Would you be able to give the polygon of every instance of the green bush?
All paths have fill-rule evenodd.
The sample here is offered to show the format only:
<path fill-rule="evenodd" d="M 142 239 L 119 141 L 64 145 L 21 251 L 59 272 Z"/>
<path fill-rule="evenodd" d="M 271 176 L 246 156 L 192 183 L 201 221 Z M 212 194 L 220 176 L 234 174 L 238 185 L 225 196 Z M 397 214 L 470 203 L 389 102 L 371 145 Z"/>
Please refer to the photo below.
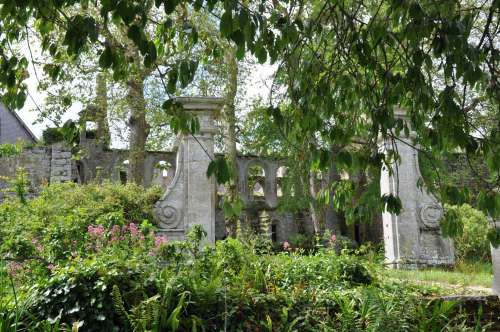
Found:
<path fill-rule="evenodd" d="M 452 211 L 457 214 L 459 221 L 463 226 L 463 230 L 462 234 L 454 238 L 455 254 L 458 261 L 476 261 L 491 262 L 491 256 L 490 245 L 487 236 L 489 225 L 487 218 L 483 213 L 471 207 L 470 205 L 465 204 L 461 206 L 446 206 L 447 210 Z"/>
<path fill-rule="evenodd" d="M 61 142 L 65 139 L 64 138 L 62 131 L 57 127 L 50 127 L 45 129 L 42 133 L 43 142 L 48 145 L 55 143 Z"/>
<path fill-rule="evenodd" d="M 153 220 L 152 211 L 152 205 L 160 197 L 160 191 L 156 188 L 145 190 L 141 187 L 130 184 L 124 185 L 108 183 L 101 185 L 94 184 L 81 186 L 73 183 L 47 185 L 38 197 L 28 201 L 24 204 L 16 198 L 12 197 L 0 204 L 0 252 L 3 256 L 16 260 L 26 260 L 36 269 L 47 269 L 47 265 L 79 255 L 85 255 L 88 250 L 85 246 L 87 242 L 89 227 L 100 225 L 108 229 L 115 225 L 122 227 L 129 224 L 146 225 Z"/>
<path fill-rule="evenodd" d="M 134 259 L 122 260 L 107 256 L 96 259 L 76 259 L 54 273 L 48 280 L 39 282 L 30 289 L 34 300 L 30 308 L 30 312 L 41 321 L 46 320 L 53 321 L 57 320 L 70 326 L 78 322 L 84 331 L 121 331 L 127 327 L 126 323 L 115 309 L 113 305 L 112 290 L 114 285 L 118 285 L 128 307 L 138 304 L 143 298 L 156 293 L 155 281 L 147 277 L 153 272 L 144 261 Z"/>

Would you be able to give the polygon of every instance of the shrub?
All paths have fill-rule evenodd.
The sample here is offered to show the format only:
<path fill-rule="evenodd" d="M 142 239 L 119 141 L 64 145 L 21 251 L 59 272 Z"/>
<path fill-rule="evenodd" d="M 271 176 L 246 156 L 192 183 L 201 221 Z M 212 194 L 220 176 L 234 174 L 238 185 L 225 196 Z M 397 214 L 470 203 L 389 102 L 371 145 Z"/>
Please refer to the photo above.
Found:
<path fill-rule="evenodd" d="M 43 142 L 48 145 L 59 142 L 63 142 L 64 138 L 62 131 L 57 127 L 50 127 L 45 129 L 42 133 Z"/>
<path fill-rule="evenodd" d="M 133 184 L 124 185 L 107 183 L 103 185 L 79 185 L 71 183 L 48 185 L 38 197 L 23 204 L 17 198 L 9 198 L 0 205 L 0 254 L 15 260 L 25 260 L 36 268 L 45 265 L 45 271 L 48 264 L 80 255 L 85 255 L 87 251 L 86 244 L 89 226 L 100 226 L 111 229 L 114 225 L 121 227 L 131 224 L 142 225 L 152 225 L 146 221 L 152 221 L 152 205 L 159 197 L 159 190 L 155 188 L 146 190 Z"/>
<path fill-rule="evenodd" d="M 446 210 L 452 210 L 457 214 L 459 221 L 463 226 L 463 230 L 462 234 L 454 238 L 455 250 L 455 254 L 458 261 L 476 261 L 491 262 L 491 256 L 490 245 L 487 236 L 489 225 L 487 218 L 483 213 L 471 207 L 470 205 L 465 204 L 461 206 L 446 206 Z"/>
<path fill-rule="evenodd" d="M 57 271 L 48 280 L 38 283 L 28 291 L 33 292 L 34 302 L 30 308 L 30 312 L 40 320 L 59 321 L 73 327 L 73 323 L 80 323 L 83 331 L 120 331 L 127 327 L 125 323 L 113 306 L 112 289 L 117 284 L 128 308 L 138 303 L 146 296 L 157 292 L 154 281 L 147 277 L 152 273 L 144 261 L 133 259 L 125 260 L 106 256 L 101 258 L 77 259 Z"/>

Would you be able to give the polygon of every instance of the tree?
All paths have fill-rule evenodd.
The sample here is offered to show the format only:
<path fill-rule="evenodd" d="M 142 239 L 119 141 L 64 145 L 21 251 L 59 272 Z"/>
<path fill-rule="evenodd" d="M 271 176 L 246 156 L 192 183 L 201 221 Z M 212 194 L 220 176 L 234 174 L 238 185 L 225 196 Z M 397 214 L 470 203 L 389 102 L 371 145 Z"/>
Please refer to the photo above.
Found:
<path fill-rule="evenodd" d="M 105 22 L 119 22 L 127 32 L 134 36 L 131 41 L 140 51 L 145 67 L 153 68 L 164 44 L 188 35 L 194 42 L 196 34 L 172 25 L 172 13 L 180 6 L 221 14 L 218 18 L 221 35 L 236 44 L 239 59 L 249 50 L 261 62 L 278 62 L 292 89 L 271 104 L 274 119 L 279 122 L 281 109 L 275 104 L 285 101 L 298 101 L 290 115 L 291 122 L 303 138 L 316 137 L 334 145 L 342 146 L 336 157 L 352 174 L 355 169 L 378 169 L 383 165 L 390 165 L 398 151 L 383 156 L 375 149 L 378 139 L 395 140 L 411 126 L 417 136 L 416 142 L 423 150 L 440 151 L 458 150 L 487 161 L 490 174 L 484 181 L 489 184 L 476 197 L 477 206 L 495 219 L 500 215 L 499 181 L 500 165 L 498 154 L 500 131 L 497 124 L 477 137 L 472 116 L 483 112 L 474 101 L 477 97 L 488 105 L 497 121 L 500 98 L 499 61 L 499 22 L 500 0 L 480 2 L 452 0 L 441 1 L 383 0 L 325 1 L 262 1 L 249 7 L 238 1 L 156 0 L 154 4 L 127 0 L 107 1 L 98 4 L 99 16 Z M 105 28 L 99 21 L 81 11 L 67 12 L 69 6 L 87 6 L 88 2 L 60 1 L 40 6 L 39 1 L 29 0 L 21 2 L 11 0 L 3 2 L 0 17 L 2 25 L 0 40 L 2 47 L 0 81 L 4 102 L 17 108 L 23 105 L 26 94 L 21 84 L 27 61 L 6 52 L 4 46 L 11 40 L 23 37 L 23 30 L 29 19 L 36 19 L 43 37 L 49 36 L 56 26 L 66 31 L 65 38 L 55 46 L 57 51 L 77 56 L 89 45 L 95 45 L 100 51 L 101 66 L 112 69 L 115 76 L 124 76 L 128 71 L 133 72 L 134 62 L 128 62 L 125 50 L 105 42 Z M 168 86 L 172 91 L 178 81 L 185 88 L 194 77 L 195 67 L 187 61 L 179 61 L 168 68 Z M 440 192 L 441 200 L 453 203 L 471 200 L 465 188 L 445 187 Z M 319 145 L 309 147 L 321 169 L 328 166 L 331 157 L 326 146 Z M 406 107 L 410 116 L 409 123 L 396 119 L 393 112 L 396 107 Z M 146 32 L 152 20 L 160 31 L 153 37 Z M 492 229 L 489 240 L 500 243 L 500 232 Z M 192 121 L 179 113 L 172 120 L 178 123 Z M 160 17 L 151 17 L 149 9 L 163 10 Z M 433 79 L 437 73 L 445 79 L 441 87 Z M 398 204 L 389 204 L 389 208 L 397 213 Z M 376 190 L 367 190 L 374 196 Z M 476 95 L 470 99 L 472 89 Z"/>

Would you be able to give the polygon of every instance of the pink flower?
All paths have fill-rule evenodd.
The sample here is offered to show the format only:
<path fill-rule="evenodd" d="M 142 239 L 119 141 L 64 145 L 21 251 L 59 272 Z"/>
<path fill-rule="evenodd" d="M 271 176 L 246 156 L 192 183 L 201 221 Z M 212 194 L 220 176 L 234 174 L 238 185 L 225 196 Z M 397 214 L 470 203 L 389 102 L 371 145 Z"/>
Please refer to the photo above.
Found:
<path fill-rule="evenodd" d="M 118 240 L 121 233 L 121 230 L 119 226 L 118 225 L 114 225 L 111 230 L 111 237 L 110 241 L 112 242 L 116 242 Z"/>
<path fill-rule="evenodd" d="M 23 266 L 22 263 L 16 262 L 9 262 L 7 265 L 7 271 L 10 276 L 14 278 L 15 277 L 23 270 Z"/>
<path fill-rule="evenodd" d="M 154 241 L 155 248 L 158 248 L 164 244 L 168 242 L 167 237 L 165 235 L 161 234 L 162 235 L 156 235 L 155 238 L 155 243 Z"/>
<path fill-rule="evenodd" d="M 330 242 L 335 242 L 337 239 L 335 234 L 333 234 L 330 239 L 332 241 Z"/>
<path fill-rule="evenodd" d="M 92 236 L 99 238 L 103 236 L 105 232 L 104 226 L 103 225 L 99 225 L 95 226 L 89 225 L 88 228 L 88 233 Z"/>
<path fill-rule="evenodd" d="M 114 236 L 115 235 L 120 233 L 120 227 L 118 225 L 114 225 L 111 230 L 111 232 Z"/>
<path fill-rule="evenodd" d="M 134 223 L 130 223 L 129 225 L 129 229 L 131 236 L 136 237 L 138 235 L 139 231 L 137 227 Z"/>
<path fill-rule="evenodd" d="M 284 241 L 283 244 L 283 248 L 284 250 L 288 250 L 290 247 L 290 245 L 288 241 Z"/>
<path fill-rule="evenodd" d="M 42 252 L 44 249 L 43 245 L 39 243 L 37 239 L 35 238 L 31 240 L 32 244 L 36 247 L 35 248 L 38 252 Z"/>
<path fill-rule="evenodd" d="M 56 266 L 52 264 L 50 264 L 46 267 L 52 272 L 55 270 Z"/>

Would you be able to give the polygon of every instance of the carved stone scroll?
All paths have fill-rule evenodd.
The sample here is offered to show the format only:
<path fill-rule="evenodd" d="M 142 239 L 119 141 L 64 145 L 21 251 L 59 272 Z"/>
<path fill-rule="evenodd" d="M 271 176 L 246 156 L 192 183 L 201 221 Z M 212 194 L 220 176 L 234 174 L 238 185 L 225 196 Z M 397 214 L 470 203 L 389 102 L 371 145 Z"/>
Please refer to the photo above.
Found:
<path fill-rule="evenodd" d="M 197 116 L 200 124 L 200 131 L 193 135 L 180 135 L 177 139 L 177 149 L 176 171 L 173 179 L 162 198 L 155 204 L 154 213 L 161 232 L 171 239 L 178 240 L 184 239 L 186 233 L 192 226 L 197 224 L 202 225 L 207 233 L 206 242 L 215 243 L 215 182 L 213 178 L 207 178 L 206 174 L 209 163 L 214 156 L 214 139 L 215 127 L 214 123 L 215 113 L 222 107 L 222 99 L 218 98 L 190 97 L 175 99 L 182 104 L 185 110 Z"/>

